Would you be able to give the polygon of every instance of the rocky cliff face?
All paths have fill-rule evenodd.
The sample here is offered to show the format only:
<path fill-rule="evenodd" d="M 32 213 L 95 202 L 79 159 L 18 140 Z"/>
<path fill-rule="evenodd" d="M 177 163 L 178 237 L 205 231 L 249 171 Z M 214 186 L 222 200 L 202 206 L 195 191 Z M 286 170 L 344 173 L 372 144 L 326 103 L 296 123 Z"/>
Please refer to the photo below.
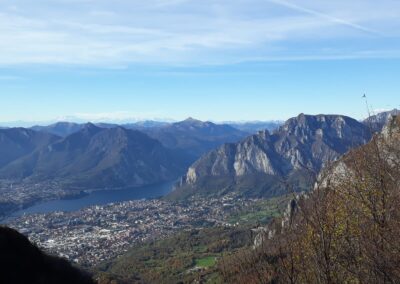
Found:
<path fill-rule="evenodd" d="M 378 152 L 379 158 L 384 161 L 388 161 L 389 166 L 393 166 L 398 167 L 400 164 L 399 155 L 400 157 L 400 146 L 398 142 L 400 141 L 400 116 L 392 116 L 392 114 L 379 133 L 375 133 L 373 139 L 366 145 L 351 151 L 332 164 L 332 166 L 321 171 L 316 186 L 323 187 L 342 183 L 346 180 L 356 179 L 359 174 L 363 169 L 365 164 L 373 164 L 373 159 L 366 160 L 365 153 L 373 153 Z"/>
<path fill-rule="evenodd" d="M 353 149 L 332 164 L 321 171 L 312 191 L 299 193 L 289 202 L 286 209 L 280 218 L 274 219 L 271 223 L 266 226 L 256 228 L 252 230 L 255 234 L 253 248 L 257 248 L 263 245 L 265 241 L 273 238 L 277 232 L 281 234 L 292 225 L 292 220 L 296 214 L 298 214 L 299 208 L 311 201 L 307 200 L 315 198 L 316 191 L 335 190 L 342 185 L 346 185 L 353 184 L 348 188 L 356 188 L 357 180 L 366 181 L 365 175 L 371 177 L 371 169 L 375 169 L 379 174 L 375 178 L 381 174 L 377 164 L 373 162 L 377 157 L 385 167 L 379 166 L 386 171 L 385 175 L 390 176 L 390 182 L 397 184 L 394 188 L 399 188 L 400 182 L 398 178 L 398 167 L 400 164 L 400 116 L 391 117 L 382 128 L 381 132 L 374 135 L 370 142 L 360 147 Z M 380 182 L 372 185 L 381 188 Z M 363 190 L 365 190 L 365 184 L 363 184 Z M 366 195 L 367 191 L 361 193 Z M 392 169 L 395 169 L 393 174 Z"/>
<path fill-rule="evenodd" d="M 373 115 L 364 120 L 363 123 L 367 126 L 374 132 L 381 132 L 386 124 L 390 121 L 393 116 L 397 116 L 400 112 L 398 109 L 394 109 L 389 111 L 381 112 L 375 115 Z"/>
<path fill-rule="evenodd" d="M 324 164 L 333 161 L 354 147 L 362 145 L 370 140 L 370 132 L 367 126 L 351 118 L 338 115 L 318 115 L 314 116 L 301 114 L 296 117 L 288 120 L 285 124 L 272 134 L 265 130 L 249 137 L 238 143 L 232 144 L 226 144 L 216 150 L 210 152 L 203 156 L 190 167 L 177 190 L 181 193 L 185 190 L 197 192 L 213 190 L 217 192 L 223 190 L 243 190 L 247 193 L 259 195 L 273 195 L 279 192 L 279 180 L 288 179 L 296 191 L 307 185 L 307 175 L 318 173 Z"/>

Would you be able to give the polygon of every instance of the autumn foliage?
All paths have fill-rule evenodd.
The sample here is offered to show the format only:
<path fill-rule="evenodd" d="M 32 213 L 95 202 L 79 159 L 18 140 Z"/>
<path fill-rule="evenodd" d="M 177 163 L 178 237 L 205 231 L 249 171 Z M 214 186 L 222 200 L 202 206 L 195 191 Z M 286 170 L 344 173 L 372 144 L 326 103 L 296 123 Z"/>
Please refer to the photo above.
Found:
<path fill-rule="evenodd" d="M 351 152 L 325 169 L 320 175 L 314 189 L 308 194 L 298 198 L 295 210 L 283 218 L 275 220 L 269 227 L 263 238 L 263 242 L 253 250 L 247 250 L 220 260 L 219 268 L 225 282 L 230 283 L 400 283 L 400 129 L 400 117 L 397 117 L 386 127 L 382 133 L 374 137 L 370 143 Z"/>

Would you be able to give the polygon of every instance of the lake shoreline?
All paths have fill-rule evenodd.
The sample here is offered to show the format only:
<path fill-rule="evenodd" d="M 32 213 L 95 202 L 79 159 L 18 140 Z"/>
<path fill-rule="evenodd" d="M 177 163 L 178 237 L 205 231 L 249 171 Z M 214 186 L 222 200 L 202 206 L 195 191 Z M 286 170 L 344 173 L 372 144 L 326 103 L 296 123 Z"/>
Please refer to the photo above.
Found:
<path fill-rule="evenodd" d="M 172 191 L 176 180 L 138 187 L 130 187 L 107 189 L 98 189 L 82 190 L 77 194 L 69 194 L 60 198 L 53 198 L 45 200 L 40 200 L 31 202 L 21 207 L 16 206 L 15 210 L 10 210 L 0 218 L 0 224 L 6 224 L 8 220 L 18 217 L 25 214 L 39 214 L 60 211 L 64 211 L 68 212 L 91 206 L 133 200 L 147 199 L 160 198 Z"/>

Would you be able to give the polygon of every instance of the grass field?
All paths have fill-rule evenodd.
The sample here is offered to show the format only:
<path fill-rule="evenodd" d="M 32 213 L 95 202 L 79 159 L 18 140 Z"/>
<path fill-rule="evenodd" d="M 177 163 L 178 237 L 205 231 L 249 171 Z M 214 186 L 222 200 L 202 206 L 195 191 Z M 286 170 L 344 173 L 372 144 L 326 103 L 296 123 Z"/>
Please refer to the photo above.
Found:
<path fill-rule="evenodd" d="M 195 261 L 196 266 L 205 268 L 214 266 L 216 263 L 216 257 L 212 256 L 208 256 L 203 258 L 197 259 Z"/>
<path fill-rule="evenodd" d="M 238 223 L 242 225 L 247 224 L 266 224 L 273 218 L 281 216 L 282 212 L 286 207 L 289 201 L 294 196 L 290 195 L 285 195 L 287 196 L 282 196 L 268 199 L 264 199 L 257 202 L 252 206 L 234 214 L 233 213 L 227 221 L 232 224 Z"/>

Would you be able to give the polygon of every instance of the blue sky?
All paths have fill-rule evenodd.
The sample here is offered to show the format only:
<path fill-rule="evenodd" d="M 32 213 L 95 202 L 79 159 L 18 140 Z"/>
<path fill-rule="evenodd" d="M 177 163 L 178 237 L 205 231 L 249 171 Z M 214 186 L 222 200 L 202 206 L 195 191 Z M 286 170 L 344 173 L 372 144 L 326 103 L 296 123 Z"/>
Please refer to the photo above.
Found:
<path fill-rule="evenodd" d="M 35 122 L 56 120 L 127 121 L 138 119 L 170 119 L 179 120 L 191 116 L 204 120 L 224 121 L 229 120 L 261 120 L 286 119 L 299 113 L 338 113 L 360 118 L 366 116 L 366 107 L 361 95 L 367 93 L 370 110 L 379 110 L 399 107 L 400 41 L 400 0 L 337 0 L 333 1 L 299 0 L 204 0 L 200 1 L 178 0 L 117 0 L 113 1 L 93 0 L 26 0 L 0 1 L 0 122 L 21 121 Z"/>

